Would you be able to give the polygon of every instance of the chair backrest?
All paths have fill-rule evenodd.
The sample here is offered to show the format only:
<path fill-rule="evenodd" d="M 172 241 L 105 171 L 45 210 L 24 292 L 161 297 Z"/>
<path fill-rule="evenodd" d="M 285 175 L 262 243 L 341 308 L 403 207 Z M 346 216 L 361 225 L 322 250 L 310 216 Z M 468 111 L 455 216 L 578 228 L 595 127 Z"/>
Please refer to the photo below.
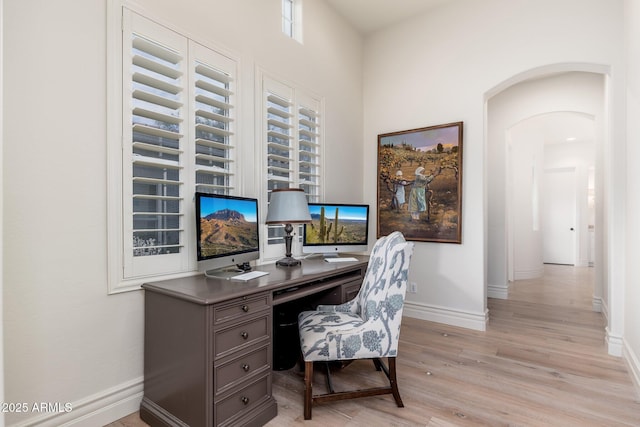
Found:
<path fill-rule="evenodd" d="M 408 272 L 414 244 L 406 242 L 401 232 L 396 231 L 377 240 L 371 253 L 367 270 L 360 291 L 356 297 L 359 307 L 359 314 L 365 321 L 375 314 L 382 302 L 388 301 L 392 295 L 396 295 L 395 299 L 400 298 L 400 311 L 402 307 L 406 291 Z"/>

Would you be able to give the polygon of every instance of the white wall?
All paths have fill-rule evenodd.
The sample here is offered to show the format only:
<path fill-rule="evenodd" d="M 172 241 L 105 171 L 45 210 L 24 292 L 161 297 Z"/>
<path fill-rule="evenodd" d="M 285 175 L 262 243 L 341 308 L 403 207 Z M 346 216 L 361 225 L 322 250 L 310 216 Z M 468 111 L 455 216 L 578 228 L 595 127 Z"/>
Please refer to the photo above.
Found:
<path fill-rule="evenodd" d="M 540 220 L 543 186 L 544 142 L 541 138 L 540 133 L 536 132 L 537 127 L 534 118 L 519 123 L 507 130 L 503 129 L 501 133 L 508 136 L 507 160 L 505 164 L 500 166 L 493 162 L 488 175 L 507 169 L 504 173 L 505 179 L 502 185 L 502 189 L 506 194 L 507 206 L 505 210 L 511 212 L 507 219 L 512 225 L 508 233 L 513 235 L 512 239 L 514 243 L 508 246 L 513 255 L 512 266 L 514 279 L 528 279 L 542 276 L 543 264 L 543 241 Z M 488 266 L 492 266 L 496 257 L 494 252 L 490 252 Z M 489 117 L 493 116 L 489 108 Z M 493 207 L 490 202 L 490 213 Z M 507 192 L 507 182 L 510 188 Z M 489 126 L 493 123 L 489 119 Z"/>
<path fill-rule="evenodd" d="M 106 1 L 63 1 L 9 0 L 4 4 L 4 66 L 5 86 L 3 184 L 4 272 L 5 402 L 71 402 L 74 409 L 70 414 L 7 414 L 8 425 L 39 421 L 39 425 L 55 425 L 87 415 L 81 425 L 102 425 L 137 409 L 142 390 L 143 358 L 143 293 L 139 291 L 107 296 L 107 264 L 106 147 Z M 281 78 L 325 96 L 326 168 L 326 198 L 362 202 L 362 38 L 322 2 L 304 1 L 304 46 L 286 38 L 280 32 L 280 0 L 215 1 L 211 0 L 139 0 L 137 4 L 160 21 L 175 26 L 202 41 L 235 53 L 241 60 L 239 115 L 244 118 L 239 130 L 241 150 L 250 154 L 259 143 L 254 136 L 254 77 L 257 66 Z M 247 159 L 240 166 L 246 194 L 258 193 L 259 170 Z"/>
<path fill-rule="evenodd" d="M 627 106 L 627 188 L 627 260 L 626 267 L 627 279 L 624 291 L 625 295 L 624 353 L 629 363 L 637 388 L 640 393 L 640 327 L 640 311 L 638 307 L 640 303 L 640 242 L 640 189 L 640 169 L 637 165 L 637 161 L 640 157 L 640 126 L 638 126 L 638 117 L 640 117 L 640 3 L 636 0 L 626 0 L 625 5 L 626 35 L 625 39 L 627 48 L 628 67 Z"/>
<path fill-rule="evenodd" d="M 376 138 L 377 134 L 462 120 L 464 124 L 464 139 L 462 245 L 422 243 L 416 245 L 410 280 L 418 282 L 418 293 L 409 295 L 406 313 L 418 317 L 483 329 L 485 325 L 487 272 L 486 256 L 491 257 L 491 250 L 487 250 L 487 212 L 486 195 L 488 170 L 484 105 L 485 99 L 498 92 L 513 77 L 547 66 L 559 64 L 584 64 L 609 67 L 619 70 L 622 65 L 622 2 L 603 0 L 551 0 L 529 1 L 489 0 L 485 1 L 461 0 L 443 6 L 427 14 L 375 34 L 366 39 L 364 63 L 365 164 L 375 165 L 376 159 Z M 624 102 L 619 92 L 625 80 L 614 73 L 611 80 L 613 125 L 618 124 Z M 375 205 L 376 169 L 371 167 L 365 170 L 365 191 L 369 203 Z"/>

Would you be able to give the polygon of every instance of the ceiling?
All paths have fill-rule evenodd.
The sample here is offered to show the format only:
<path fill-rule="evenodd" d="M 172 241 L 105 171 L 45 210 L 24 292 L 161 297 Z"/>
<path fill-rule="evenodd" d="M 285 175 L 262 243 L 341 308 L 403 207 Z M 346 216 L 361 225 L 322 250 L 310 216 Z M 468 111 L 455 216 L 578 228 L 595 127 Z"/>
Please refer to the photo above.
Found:
<path fill-rule="evenodd" d="M 329 5 L 333 8 L 357 29 L 361 34 L 366 35 L 409 18 L 417 14 L 425 12 L 451 0 L 326 0 Z"/>
<path fill-rule="evenodd" d="M 524 132 L 535 137 L 546 145 L 566 143 L 587 143 L 594 144 L 596 136 L 594 118 L 581 113 L 569 112 L 550 112 L 529 118 L 517 124 L 514 128 L 524 129 Z"/>

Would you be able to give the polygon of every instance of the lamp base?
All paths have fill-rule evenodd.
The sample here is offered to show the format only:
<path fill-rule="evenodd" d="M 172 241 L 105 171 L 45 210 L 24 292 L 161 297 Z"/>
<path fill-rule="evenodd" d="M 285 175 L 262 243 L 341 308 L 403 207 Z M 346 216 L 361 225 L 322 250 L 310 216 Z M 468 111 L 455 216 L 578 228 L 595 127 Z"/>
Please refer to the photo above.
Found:
<path fill-rule="evenodd" d="M 281 266 L 289 267 L 296 266 L 301 264 L 301 261 L 292 257 L 289 256 L 276 261 L 276 265 Z"/>

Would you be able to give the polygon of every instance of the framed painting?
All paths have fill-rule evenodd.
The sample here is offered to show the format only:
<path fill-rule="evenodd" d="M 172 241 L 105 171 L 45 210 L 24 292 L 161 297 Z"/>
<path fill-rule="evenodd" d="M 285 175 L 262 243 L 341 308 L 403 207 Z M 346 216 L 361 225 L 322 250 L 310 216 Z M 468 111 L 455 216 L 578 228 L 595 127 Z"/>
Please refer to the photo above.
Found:
<path fill-rule="evenodd" d="M 394 231 L 401 231 L 407 240 L 431 242 L 454 243 L 461 244 L 463 122 L 457 122 L 440 125 L 378 135 L 377 198 L 377 238 L 387 235 Z"/>

